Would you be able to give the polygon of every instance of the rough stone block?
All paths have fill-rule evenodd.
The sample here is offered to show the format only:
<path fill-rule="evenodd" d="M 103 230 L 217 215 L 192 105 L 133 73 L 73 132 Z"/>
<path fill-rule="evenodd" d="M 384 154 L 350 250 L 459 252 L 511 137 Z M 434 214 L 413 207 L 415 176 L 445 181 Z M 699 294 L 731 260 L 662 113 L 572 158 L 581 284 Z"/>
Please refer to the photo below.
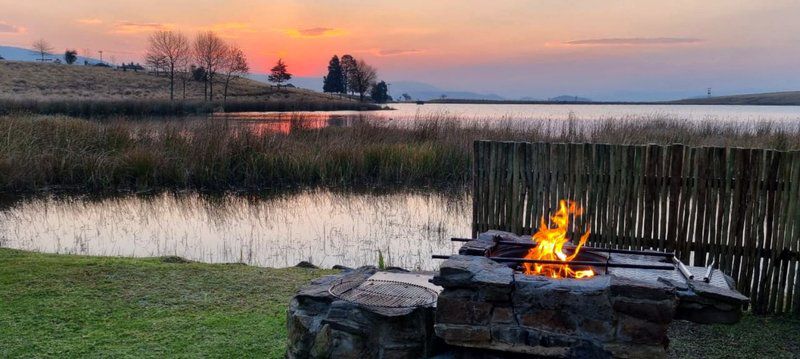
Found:
<path fill-rule="evenodd" d="M 665 300 L 676 300 L 675 288 L 662 282 L 656 281 L 645 282 L 611 275 L 610 287 L 612 295 L 616 297 L 625 297 L 639 299 L 656 300 L 654 301 Z"/>
<path fill-rule="evenodd" d="M 624 313 L 642 319 L 658 323 L 669 323 L 675 315 L 676 302 L 673 300 L 663 300 L 657 301 L 641 299 L 632 299 L 625 297 L 618 297 L 613 299 L 613 307 L 617 312 Z"/>
<path fill-rule="evenodd" d="M 509 307 L 494 307 L 491 320 L 492 324 L 503 324 L 516 323 L 514 316 L 513 308 Z"/>
<path fill-rule="evenodd" d="M 436 320 L 438 323 L 459 324 L 484 325 L 489 323 L 491 318 L 492 306 L 490 303 L 473 301 L 456 298 L 449 298 L 446 293 L 438 298 L 437 307 Z"/>
<path fill-rule="evenodd" d="M 463 344 L 465 343 L 473 345 L 483 344 L 484 345 L 490 342 L 491 338 L 491 333 L 488 326 L 476 326 L 452 324 L 440 324 L 436 323 L 434 328 L 436 335 L 443 339 L 447 344 Z"/>
<path fill-rule="evenodd" d="M 576 330 L 576 325 L 571 319 L 570 313 L 548 309 L 542 309 L 544 310 L 530 311 L 523 314 L 518 314 L 518 319 L 521 325 L 530 328 L 534 328 L 557 333 L 572 333 Z"/>
<path fill-rule="evenodd" d="M 514 345 L 525 345 L 527 341 L 528 331 L 520 326 L 514 325 L 497 325 L 493 324 L 491 327 L 491 335 L 493 343 L 500 343 Z"/>

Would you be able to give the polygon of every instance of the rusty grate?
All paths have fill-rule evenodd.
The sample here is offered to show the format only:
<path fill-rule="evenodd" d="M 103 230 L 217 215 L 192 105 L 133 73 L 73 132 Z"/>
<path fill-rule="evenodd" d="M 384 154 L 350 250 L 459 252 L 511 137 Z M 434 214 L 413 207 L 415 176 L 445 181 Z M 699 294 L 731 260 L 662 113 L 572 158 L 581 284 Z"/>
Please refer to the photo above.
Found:
<path fill-rule="evenodd" d="M 337 298 L 368 307 L 383 308 L 413 308 L 433 305 L 436 302 L 438 295 L 434 290 L 415 284 L 389 280 L 370 279 L 364 280 L 345 280 L 343 279 L 333 284 L 329 289 L 329 293 Z"/>

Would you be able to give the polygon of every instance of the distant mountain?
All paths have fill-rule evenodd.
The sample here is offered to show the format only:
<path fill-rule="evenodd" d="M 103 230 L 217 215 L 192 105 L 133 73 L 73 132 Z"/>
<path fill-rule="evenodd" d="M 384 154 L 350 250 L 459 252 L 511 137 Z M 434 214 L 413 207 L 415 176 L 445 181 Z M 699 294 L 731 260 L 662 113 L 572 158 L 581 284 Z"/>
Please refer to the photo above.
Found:
<path fill-rule="evenodd" d="M 668 102 L 674 104 L 686 104 L 709 105 L 787 105 L 796 106 L 800 105 L 800 91 L 787 91 L 785 92 L 759 93 L 725 96 L 698 98 L 692 98 Z"/>
<path fill-rule="evenodd" d="M 8 61 L 24 61 L 28 62 L 37 61 L 41 58 L 40 54 L 30 49 L 10 46 L 0 46 L 0 57 L 1 57 Z M 91 57 L 78 56 L 76 64 L 83 64 L 85 60 L 92 64 L 99 63 L 99 60 Z M 56 59 L 63 61 L 63 52 L 55 52 L 45 56 L 45 59 L 49 59 L 52 61 Z"/>
<path fill-rule="evenodd" d="M 390 95 L 396 99 L 401 99 L 402 94 L 406 93 L 414 100 L 422 100 L 424 101 L 436 99 L 441 99 L 443 95 L 449 99 L 484 100 L 503 100 L 504 98 L 495 94 L 487 94 L 471 92 L 467 91 L 449 90 L 442 89 L 428 83 L 412 81 L 388 81 L 389 85 Z"/>
<path fill-rule="evenodd" d="M 433 85 L 422 82 L 410 81 L 386 81 L 389 85 L 389 91 L 391 96 L 396 99 L 401 99 L 403 93 L 409 94 L 413 100 L 426 100 L 439 99 L 444 95 L 450 99 L 485 100 L 503 100 L 504 98 L 495 94 L 483 94 L 465 91 L 444 90 Z M 294 77 L 288 82 L 296 87 L 308 89 L 316 91 L 322 91 L 323 80 L 322 77 Z M 253 80 L 266 83 L 268 82 L 268 74 L 250 74 L 247 77 Z"/>
<path fill-rule="evenodd" d="M 592 99 L 577 96 L 569 95 L 562 95 L 560 96 L 554 97 L 549 99 L 549 101 L 558 102 L 592 102 Z"/>

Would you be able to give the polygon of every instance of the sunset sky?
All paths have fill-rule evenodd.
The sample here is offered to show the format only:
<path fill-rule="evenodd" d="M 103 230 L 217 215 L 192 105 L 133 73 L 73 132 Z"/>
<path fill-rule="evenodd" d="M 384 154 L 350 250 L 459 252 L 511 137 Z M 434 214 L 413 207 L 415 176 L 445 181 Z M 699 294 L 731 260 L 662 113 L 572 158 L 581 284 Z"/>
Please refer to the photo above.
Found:
<path fill-rule="evenodd" d="M 245 49 L 254 72 L 264 72 L 281 56 L 297 76 L 323 76 L 330 55 L 348 53 L 374 64 L 386 81 L 420 81 L 446 89 L 493 93 L 510 98 L 529 97 L 544 98 L 565 94 L 583 95 L 597 100 L 664 99 L 703 95 L 708 86 L 717 94 L 789 90 L 800 90 L 800 1 L 769 0 L 636 1 L 569 0 L 451 1 L 436 0 L 370 1 L 351 0 L 329 1 L 214 1 L 210 0 L 170 1 L 0 0 L 0 44 L 27 47 L 37 38 L 45 38 L 59 51 L 73 47 L 94 57 L 102 49 L 106 59 L 141 61 L 148 33 L 160 29 L 180 30 L 190 36 L 201 30 L 213 30 Z"/>

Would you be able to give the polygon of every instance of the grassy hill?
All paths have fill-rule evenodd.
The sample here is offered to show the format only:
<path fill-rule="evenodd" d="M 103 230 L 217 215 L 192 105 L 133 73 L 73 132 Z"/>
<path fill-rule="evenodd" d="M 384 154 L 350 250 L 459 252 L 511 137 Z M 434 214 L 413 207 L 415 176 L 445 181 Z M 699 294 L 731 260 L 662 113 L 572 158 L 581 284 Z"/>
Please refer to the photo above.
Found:
<path fill-rule="evenodd" d="M 162 76 L 157 76 L 143 72 L 124 71 L 117 69 L 90 66 L 7 61 L 0 61 L 0 98 L 10 99 L 77 99 L 108 100 L 131 99 L 137 100 L 148 99 L 169 99 L 169 78 Z M 259 82 L 244 78 L 237 78 L 232 81 L 229 90 L 229 100 L 241 100 L 264 101 L 276 100 L 309 101 L 341 101 L 340 98 L 308 90 L 291 88 L 278 88 Z M 186 88 L 186 100 L 201 100 L 203 96 L 203 82 L 188 81 Z M 214 85 L 214 97 L 221 100 L 223 87 L 220 82 Z M 183 99 L 183 88 L 180 81 L 176 81 L 176 99 Z"/>
<path fill-rule="evenodd" d="M 706 98 L 687 99 L 670 102 L 674 104 L 720 105 L 782 105 L 786 106 L 790 105 L 795 106 L 800 105 L 800 91 L 788 91 L 786 92 L 780 92 L 736 95 L 728 96 L 722 96 Z"/>

